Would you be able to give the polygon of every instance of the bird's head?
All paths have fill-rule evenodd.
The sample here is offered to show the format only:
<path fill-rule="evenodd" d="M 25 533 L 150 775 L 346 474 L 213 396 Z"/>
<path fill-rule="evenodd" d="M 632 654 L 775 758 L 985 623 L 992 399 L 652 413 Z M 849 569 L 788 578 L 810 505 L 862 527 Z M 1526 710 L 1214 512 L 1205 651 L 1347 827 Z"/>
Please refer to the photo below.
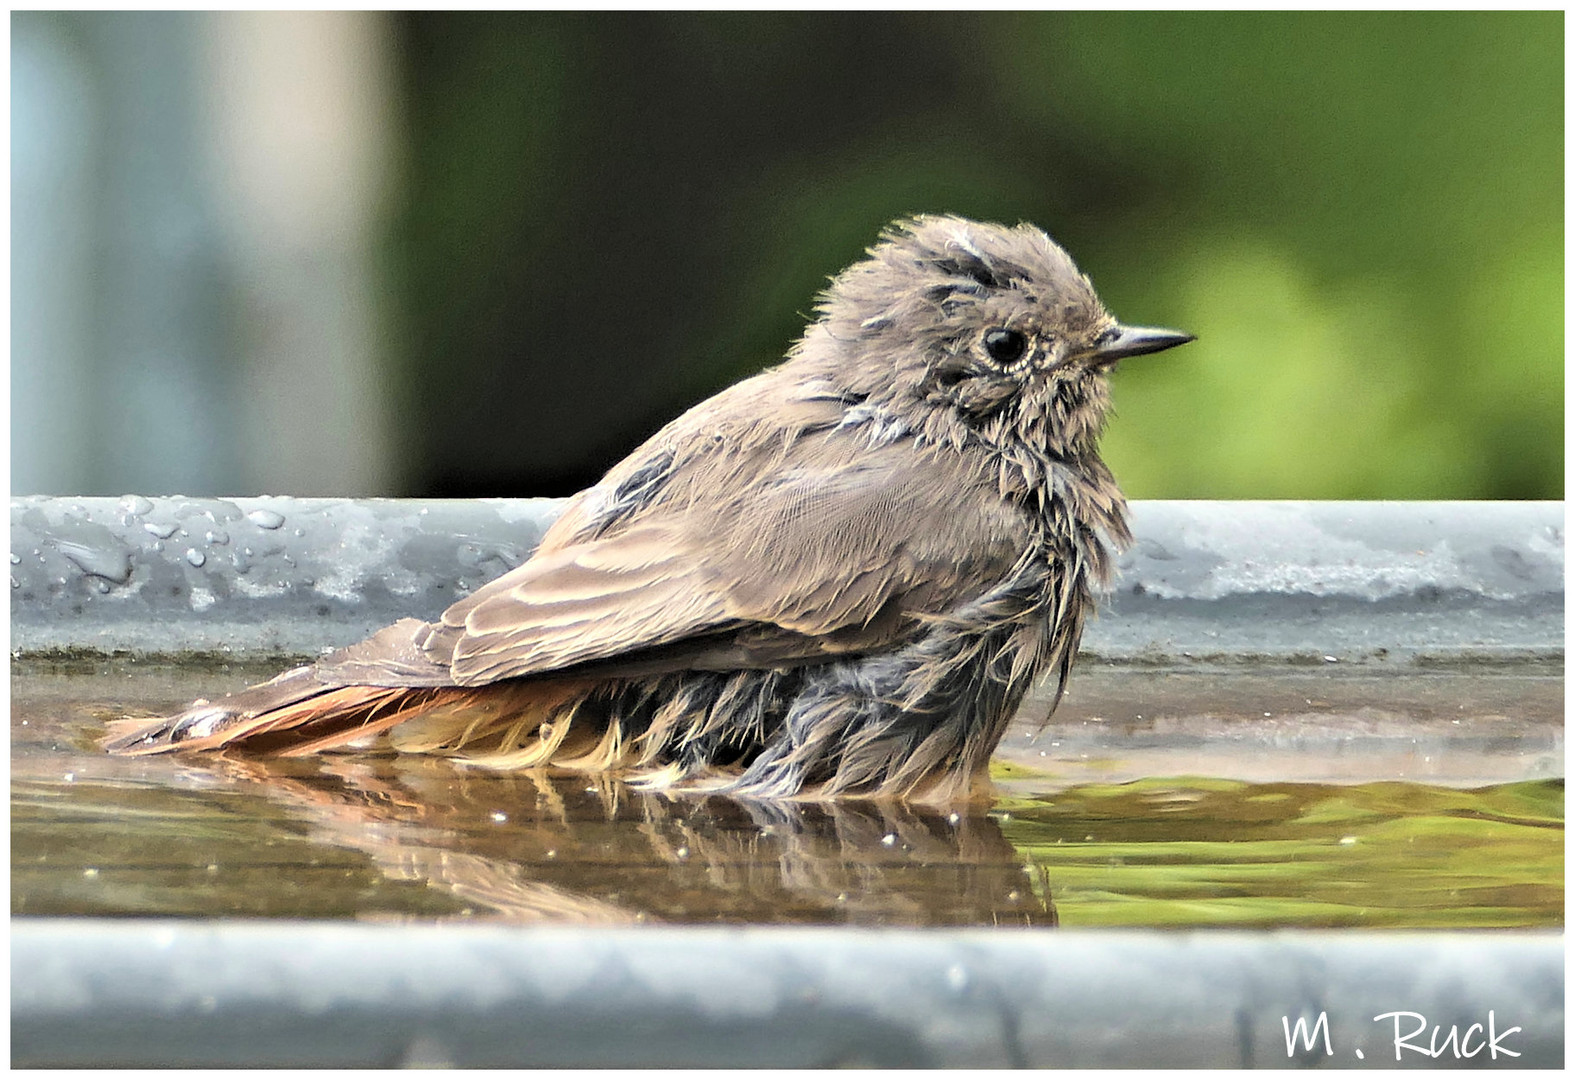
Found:
<path fill-rule="evenodd" d="M 1103 425 L 1107 399 L 1104 377 L 1119 359 L 1160 351 L 1194 339 L 1182 332 L 1121 325 L 1106 309 L 1067 253 L 1038 228 L 1025 224 L 1007 227 L 936 214 L 894 224 L 864 258 L 834 279 L 820 301 L 821 319 L 804 344 L 831 352 L 839 381 L 854 391 L 908 410 L 918 405 L 951 413 L 976 430 L 997 432 L 1007 425 L 1058 454 L 1091 445 Z"/>

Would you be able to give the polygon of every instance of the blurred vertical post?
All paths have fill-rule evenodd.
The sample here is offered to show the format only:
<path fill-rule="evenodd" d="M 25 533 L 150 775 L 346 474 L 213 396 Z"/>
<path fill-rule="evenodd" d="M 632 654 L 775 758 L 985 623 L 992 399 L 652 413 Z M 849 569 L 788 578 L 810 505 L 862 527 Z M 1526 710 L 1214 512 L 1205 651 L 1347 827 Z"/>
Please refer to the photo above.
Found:
<path fill-rule="evenodd" d="M 129 490 L 212 492 L 231 474 L 227 371 L 220 360 L 217 310 L 222 297 L 213 227 L 202 197 L 203 170 L 194 166 L 190 48 L 191 15 L 185 13 L 29 12 L 13 16 L 12 490 L 22 493 L 111 494 Z"/>
<path fill-rule="evenodd" d="M 18 494 L 394 494 L 383 309 L 377 259 L 393 156 L 393 72 L 388 17 L 376 13 L 18 12 L 12 18 L 12 490 Z"/>
<path fill-rule="evenodd" d="M 11 17 L 12 160 L 11 399 L 12 407 L 11 488 L 20 493 L 63 493 L 91 468 L 93 419 L 90 408 L 91 333 L 83 293 L 90 275 L 93 234 L 89 217 L 92 144 L 97 120 L 86 64 L 59 24 L 58 15 L 20 11 Z"/>
<path fill-rule="evenodd" d="M 239 364 L 236 430 L 242 484 L 295 495 L 378 495 L 394 493 L 387 335 L 380 330 L 388 314 L 380 297 L 377 250 L 389 194 L 394 135 L 391 33 L 386 15 L 373 12 L 224 12 L 204 13 L 199 22 L 199 62 L 204 120 L 214 162 L 213 198 L 235 289 Z"/>

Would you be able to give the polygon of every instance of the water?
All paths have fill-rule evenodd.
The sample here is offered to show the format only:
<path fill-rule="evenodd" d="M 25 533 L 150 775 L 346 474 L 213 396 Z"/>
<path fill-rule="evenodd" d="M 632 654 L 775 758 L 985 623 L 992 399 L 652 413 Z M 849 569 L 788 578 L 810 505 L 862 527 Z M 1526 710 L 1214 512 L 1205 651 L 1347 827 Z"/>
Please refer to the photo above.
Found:
<path fill-rule="evenodd" d="M 117 541 L 111 539 L 93 544 L 62 539 L 56 541 L 56 548 L 79 569 L 86 575 L 123 585 L 131 578 L 131 552 Z"/>
<path fill-rule="evenodd" d="M 597 776 L 487 773 L 438 759 L 348 753 L 301 761 L 195 755 L 117 760 L 91 745 L 105 715 L 161 711 L 271 675 L 274 668 L 219 670 L 121 664 L 59 669 L 14 664 L 12 686 L 12 912 L 18 915 L 254 916 L 453 921 L 1105 926 L 1392 927 L 1562 926 L 1563 900 L 1562 681 L 1557 673 L 1183 673 L 1090 667 L 1075 674 L 1072 694 L 1047 726 L 1021 722 L 1002 745 L 993 804 L 927 809 L 866 803 L 778 804 L 646 794 Z"/>
<path fill-rule="evenodd" d="M 267 530 L 276 530 L 284 524 L 284 516 L 276 512 L 265 509 L 256 509 L 247 513 L 247 518 L 259 528 Z"/>

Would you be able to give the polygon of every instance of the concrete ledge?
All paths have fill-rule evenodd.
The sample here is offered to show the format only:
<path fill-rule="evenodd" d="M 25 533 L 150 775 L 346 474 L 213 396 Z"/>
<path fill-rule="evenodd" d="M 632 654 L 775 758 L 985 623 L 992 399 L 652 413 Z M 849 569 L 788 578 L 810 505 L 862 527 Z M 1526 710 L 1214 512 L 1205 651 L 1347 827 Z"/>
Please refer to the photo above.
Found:
<path fill-rule="evenodd" d="M 1559 1068 L 1563 1061 L 1563 949 L 1560 935 L 956 931 L 944 933 L 781 928 L 640 930 L 20 919 L 12 921 L 12 1066 L 385 1067 L 399 1065 L 498 1067 L 1251 1067 L 1396 1065 L 1396 1020 L 1373 1018 L 1402 1010 L 1400 1038 L 1427 1019 L 1410 1046 L 1445 1046 L 1450 1030 L 1483 1026 L 1438 1059 L 1401 1047 L 1402 1065 L 1470 1063 Z M 1331 1054 L 1298 1043 L 1287 1053 L 1285 1027 L 1326 1013 Z M 1482 1035 L 1491 1023 L 1498 1039 L 1496 1059 Z"/>
<path fill-rule="evenodd" d="M 1120 559 L 1120 579 L 1084 640 L 1084 651 L 1109 661 L 1166 664 L 1256 662 L 1419 664 L 1561 662 L 1563 653 L 1563 503 L 1138 502 L 1132 508 L 1137 544 Z M 212 499 L 128 496 L 122 499 L 27 497 L 11 501 L 11 630 L 13 653 L 306 655 L 353 642 L 400 616 L 436 617 L 449 603 L 524 560 L 561 508 L 557 500 L 348 500 L 271 498 Z"/>

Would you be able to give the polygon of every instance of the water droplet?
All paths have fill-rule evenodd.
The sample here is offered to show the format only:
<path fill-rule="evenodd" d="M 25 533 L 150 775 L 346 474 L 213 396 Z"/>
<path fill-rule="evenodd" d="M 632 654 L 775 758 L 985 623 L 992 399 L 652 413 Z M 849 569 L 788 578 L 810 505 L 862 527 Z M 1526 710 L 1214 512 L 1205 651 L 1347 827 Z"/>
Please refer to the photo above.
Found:
<path fill-rule="evenodd" d="M 885 846 L 890 847 L 895 845 L 897 841 L 897 836 L 893 833 L 885 834 L 881 839 L 881 843 Z"/>
<path fill-rule="evenodd" d="M 304 537 L 304 530 L 298 528 L 294 530 L 294 535 L 298 537 Z"/>
<path fill-rule="evenodd" d="M 178 523 L 166 523 L 144 522 L 143 529 L 158 539 L 167 539 L 175 533 L 178 527 Z"/>
<path fill-rule="evenodd" d="M 187 548 L 185 555 L 186 560 L 191 566 L 200 568 L 205 564 L 206 560 L 205 554 L 193 548 Z"/>
<path fill-rule="evenodd" d="M 164 545 L 162 541 L 156 541 L 152 546 L 152 550 L 155 552 L 162 553 L 164 549 Z"/>
<path fill-rule="evenodd" d="M 247 519 L 259 528 L 269 530 L 279 529 L 285 521 L 284 516 L 268 509 L 257 509 L 247 513 Z"/>
<path fill-rule="evenodd" d="M 506 813 L 499 811 L 491 813 L 491 820 L 496 823 L 502 823 L 507 822 L 508 818 Z"/>
<path fill-rule="evenodd" d="M 15 589 L 21 587 L 19 582 L 13 575 L 11 578 L 11 588 Z"/>
<path fill-rule="evenodd" d="M 95 588 L 98 593 L 102 594 L 106 594 L 110 591 L 111 587 L 110 583 L 101 578 L 95 579 Z"/>
<path fill-rule="evenodd" d="M 10 557 L 11 563 L 12 565 L 16 565 L 20 563 L 21 558 L 18 554 L 12 553 Z"/>
<path fill-rule="evenodd" d="M 99 874 L 98 868 L 91 867 L 83 869 L 83 876 L 87 878 L 96 878 Z"/>
<path fill-rule="evenodd" d="M 216 529 L 210 530 L 205 534 L 205 539 L 207 543 L 217 545 L 227 545 L 231 539 L 225 530 Z"/>
<path fill-rule="evenodd" d="M 100 547 L 68 540 L 55 540 L 55 546 L 64 556 L 86 574 L 106 579 L 117 584 L 125 584 L 130 578 L 132 570 L 129 550 L 118 547 Z"/>
<path fill-rule="evenodd" d="M 230 560 L 233 567 L 238 574 L 246 574 L 251 568 L 251 562 L 248 549 L 245 553 L 238 551 L 232 552 Z"/>
<path fill-rule="evenodd" d="M 135 515 L 140 515 L 148 513 L 154 508 L 151 501 L 139 495 L 125 495 L 120 501 L 119 505 L 126 512 Z"/>
<path fill-rule="evenodd" d="M 65 782 L 74 782 L 75 776 L 73 772 L 68 772 L 64 774 L 64 778 Z"/>

